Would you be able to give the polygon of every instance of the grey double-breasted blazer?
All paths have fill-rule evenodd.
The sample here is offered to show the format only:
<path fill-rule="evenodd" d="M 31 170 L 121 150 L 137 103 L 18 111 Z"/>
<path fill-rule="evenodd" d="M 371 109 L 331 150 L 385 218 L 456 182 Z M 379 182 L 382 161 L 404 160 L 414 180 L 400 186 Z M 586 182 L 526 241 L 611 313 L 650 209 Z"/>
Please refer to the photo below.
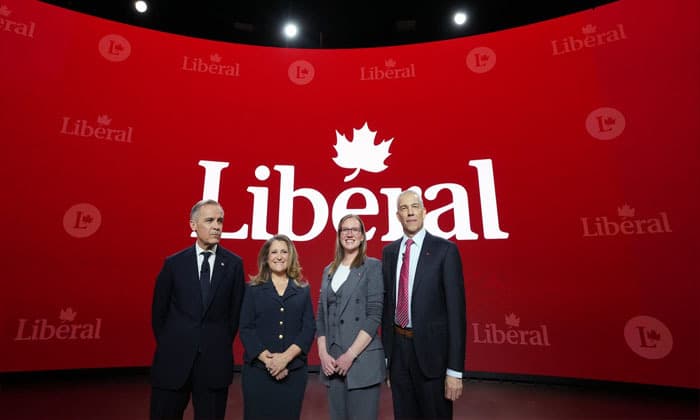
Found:
<path fill-rule="evenodd" d="M 335 341 L 345 352 L 352 344 L 361 329 L 372 337 L 372 341 L 358 356 L 348 371 L 346 380 L 348 389 L 362 388 L 382 382 L 385 377 L 385 356 L 381 339 L 378 335 L 378 329 L 381 323 L 384 293 L 382 275 L 381 262 L 375 258 L 367 257 L 365 261 L 360 267 L 352 268 L 345 283 L 342 287 L 337 316 L 338 323 L 338 335 Z M 318 336 L 328 336 L 331 328 L 336 328 L 329 324 L 328 303 L 328 294 L 331 290 L 331 277 L 329 277 L 330 265 L 324 268 L 316 320 Z M 328 384 L 328 378 L 321 372 L 321 381 Z M 331 342 L 326 342 L 329 347 Z"/>

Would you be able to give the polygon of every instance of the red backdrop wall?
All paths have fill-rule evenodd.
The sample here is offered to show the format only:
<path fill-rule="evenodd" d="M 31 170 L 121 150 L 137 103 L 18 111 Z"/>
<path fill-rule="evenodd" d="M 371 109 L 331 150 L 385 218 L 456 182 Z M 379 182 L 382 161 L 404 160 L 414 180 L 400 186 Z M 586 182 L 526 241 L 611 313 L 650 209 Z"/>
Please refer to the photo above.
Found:
<path fill-rule="evenodd" d="M 421 190 L 428 210 L 427 229 L 458 243 L 463 258 L 468 307 L 468 371 L 556 376 L 700 388 L 700 329 L 697 242 L 700 81 L 700 4 L 694 1 L 657 2 L 624 0 L 569 16 L 508 31 L 411 46 L 348 50 L 296 50 L 236 45 L 170 35 L 102 20 L 33 1 L 6 0 L 0 7 L 2 174 L 5 199 L 1 209 L 6 234 L 0 248 L 4 260 L 0 312 L 1 371 L 17 371 L 149 365 L 154 345 L 150 329 L 150 304 L 154 280 L 165 256 L 191 244 L 187 211 L 201 197 L 219 198 L 226 211 L 224 245 L 243 257 L 248 275 L 255 272 L 255 256 L 264 239 L 279 231 L 294 237 L 305 273 L 317 297 L 321 270 L 332 257 L 335 221 L 349 209 L 361 214 L 371 231 L 369 254 L 380 257 L 382 247 L 401 233 L 393 208 L 397 192 L 413 185 Z M 240 363 L 240 343 L 234 347 Z"/>

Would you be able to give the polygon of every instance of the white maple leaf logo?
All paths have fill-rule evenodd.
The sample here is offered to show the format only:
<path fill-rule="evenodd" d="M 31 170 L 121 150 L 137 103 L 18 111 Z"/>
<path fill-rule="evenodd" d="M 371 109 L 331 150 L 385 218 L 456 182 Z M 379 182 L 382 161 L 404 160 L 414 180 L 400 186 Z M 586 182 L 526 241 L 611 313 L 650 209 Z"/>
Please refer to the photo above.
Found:
<path fill-rule="evenodd" d="M 352 173 L 344 178 L 344 182 L 348 182 L 355 178 L 359 173 L 361 169 L 375 174 L 384 170 L 389 166 L 384 164 L 384 160 L 390 156 L 389 149 L 393 139 L 385 140 L 376 145 L 374 143 L 376 135 L 376 131 L 371 131 L 368 126 L 366 121 L 364 125 L 361 129 L 353 129 L 353 140 L 349 141 L 345 136 L 336 130 L 336 137 L 337 141 L 334 146 L 338 156 L 332 159 L 339 167 L 356 170 Z"/>

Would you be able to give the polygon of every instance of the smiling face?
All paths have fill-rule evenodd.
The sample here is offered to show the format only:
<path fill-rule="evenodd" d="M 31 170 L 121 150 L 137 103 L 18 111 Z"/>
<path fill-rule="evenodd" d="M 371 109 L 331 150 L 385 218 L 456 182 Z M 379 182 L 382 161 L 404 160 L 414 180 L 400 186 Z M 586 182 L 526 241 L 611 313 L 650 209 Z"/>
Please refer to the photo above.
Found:
<path fill-rule="evenodd" d="M 416 193 L 412 191 L 406 191 L 399 196 L 397 213 L 396 214 L 403 228 L 404 233 L 409 237 L 412 237 L 422 229 L 426 212 L 421 201 Z"/>
<path fill-rule="evenodd" d="M 271 244 L 268 252 L 267 263 L 271 272 L 278 275 L 286 275 L 289 262 L 289 250 L 287 245 L 284 241 L 274 240 Z"/>
<path fill-rule="evenodd" d="M 339 237 L 339 242 L 345 253 L 346 254 L 357 252 L 365 238 L 360 221 L 354 217 L 349 217 L 342 222 L 338 233 Z"/>
<path fill-rule="evenodd" d="M 194 215 L 195 220 L 190 220 L 191 229 L 196 232 L 198 245 L 202 248 L 208 250 L 213 248 L 220 240 L 223 225 L 224 215 L 223 209 L 219 205 L 211 204 L 204 204 Z"/>

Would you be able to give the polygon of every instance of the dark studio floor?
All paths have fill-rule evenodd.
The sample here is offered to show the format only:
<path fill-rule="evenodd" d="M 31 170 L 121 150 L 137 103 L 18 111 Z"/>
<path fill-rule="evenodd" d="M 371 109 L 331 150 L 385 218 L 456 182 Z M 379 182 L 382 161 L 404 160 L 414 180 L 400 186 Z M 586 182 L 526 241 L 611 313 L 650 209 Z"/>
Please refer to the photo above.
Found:
<path fill-rule="evenodd" d="M 465 382 L 463 397 L 455 404 L 455 419 L 700 419 L 699 390 L 602 383 L 537 384 L 525 382 L 471 379 Z M 68 419 L 88 420 L 147 419 L 150 390 L 147 369 L 105 369 L 55 372 L 41 372 L 0 375 L 0 418 L 7 420 Z M 302 419 L 323 419 L 328 417 L 325 389 L 318 381 L 316 373 L 311 373 L 302 413 Z M 242 401 L 239 372 L 230 389 L 227 419 L 241 419 Z M 392 419 L 390 390 L 383 386 L 380 411 L 382 419 Z M 192 419 L 191 405 L 187 410 L 185 419 Z"/>

